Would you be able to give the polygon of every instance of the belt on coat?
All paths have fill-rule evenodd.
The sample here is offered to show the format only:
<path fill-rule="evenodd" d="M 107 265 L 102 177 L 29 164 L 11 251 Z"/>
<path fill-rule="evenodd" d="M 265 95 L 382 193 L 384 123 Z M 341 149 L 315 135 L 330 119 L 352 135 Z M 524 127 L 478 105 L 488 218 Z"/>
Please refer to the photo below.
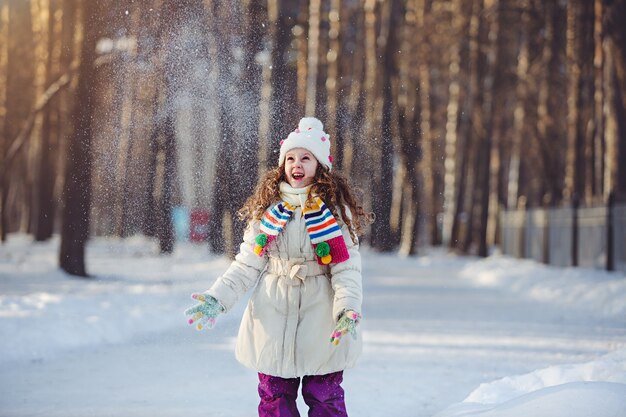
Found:
<path fill-rule="evenodd" d="M 274 274 L 284 276 L 290 280 L 292 285 L 299 285 L 308 277 L 322 275 L 329 276 L 329 267 L 325 265 L 321 265 L 315 260 L 306 260 L 303 258 L 293 258 L 288 260 L 284 260 L 279 258 L 270 257 L 268 261 L 268 272 Z"/>

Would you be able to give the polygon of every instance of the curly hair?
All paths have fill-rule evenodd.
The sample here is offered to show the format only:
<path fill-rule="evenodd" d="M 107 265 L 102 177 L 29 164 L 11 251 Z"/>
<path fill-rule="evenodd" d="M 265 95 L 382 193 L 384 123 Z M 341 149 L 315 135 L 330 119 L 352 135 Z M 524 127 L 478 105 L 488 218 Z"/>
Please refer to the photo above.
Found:
<path fill-rule="evenodd" d="M 363 233 L 366 226 L 373 222 L 373 213 L 367 213 L 358 202 L 347 180 L 343 175 L 331 171 L 325 166 L 318 164 L 309 195 L 316 194 L 321 198 L 336 218 L 340 218 L 347 226 L 353 241 L 357 242 L 357 236 Z M 260 220 L 267 208 L 281 200 L 279 186 L 281 182 L 286 182 L 284 164 L 276 168 L 269 170 L 259 182 L 254 193 L 247 200 L 238 213 L 242 220 Z"/>

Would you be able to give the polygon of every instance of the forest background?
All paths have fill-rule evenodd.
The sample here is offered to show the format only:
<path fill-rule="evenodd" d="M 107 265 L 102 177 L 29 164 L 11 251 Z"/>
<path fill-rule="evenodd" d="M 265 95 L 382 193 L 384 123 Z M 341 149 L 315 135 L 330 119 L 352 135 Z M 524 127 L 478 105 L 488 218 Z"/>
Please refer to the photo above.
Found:
<path fill-rule="evenodd" d="M 305 114 L 320 117 L 331 137 L 334 166 L 359 187 L 365 207 L 377 216 L 364 238 L 375 250 L 415 254 L 422 245 L 443 245 L 461 252 L 486 256 L 490 247 L 498 244 L 500 212 L 523 207 L 587 205 L 626 200 L 626 0 L 240 0 L 129 0 L 0 0 L 0 227 L 2 242 L 13 232 L 31 233 L 38 242 L 61 233 L 60 266 L 70 274 L 87 276 L 83 255 L 88 237 L 101 235 L 125 237 L 137 234 L 158 237 L 162 253 L 172 252 L 175 242 L 173 212 L 179 207 L 210 213 L 206 239 L 212 252 L 233 254 L 245 226 L 235 215 L 265 169 L 276 164 L 279 143 Z"/>

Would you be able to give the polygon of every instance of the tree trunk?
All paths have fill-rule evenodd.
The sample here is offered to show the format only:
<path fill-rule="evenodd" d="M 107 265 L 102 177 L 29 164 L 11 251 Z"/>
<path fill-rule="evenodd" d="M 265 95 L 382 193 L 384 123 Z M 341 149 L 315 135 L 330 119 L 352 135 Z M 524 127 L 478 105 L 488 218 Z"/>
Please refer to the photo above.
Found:
<path fill-rule="evenodd" d="M 332 163 L 336 169 L 341 169 L 341 166 L 343 158 L 338 156 L 338 151 L 341 147 L 343 142 L 343 135 L 341 138 L 341 143 L 338 143 L 338 120 L 342 117 L 339 111 L 340 106 L 338 103 L 339 100 L 338 89 L 340 77 L 340 69 L 338 59 L 341 55 L 341 44 L 339 38 L 341 27 L 340 17 L 341 13 L 341 0 L 330 0 L 330 9 L 328 15 L 328 23 L 329 27 L 327 35 L 328 41 L 328 51 L 326 59 L 327 63 L 327 77 L 325 81 L 326 97 L 326 106 L 325 131 L 330 135 L 332 147 L 331 152 L 334 158 Z"/>
<path fill-rule="evenodd" d="M 626 15 L 626 0 L 604 0 L 605 10 L 604 24 L 608 41 L 607 49 L 610 55 L 611 63 L 607 62 L 609 76 L 607 76 L 607 103 L 613 118 L 607 121 L 612 125 L 610 136 L 608 137 L 605 188 L 607 193 L 612 191 L 623 199 L 626 194 L 626 146 L 626 25 L 624 25 L 624 15 Z"/>
<path fill-rule="evenodd" d="M 564 122 L 565 116 L 562 103 L 565 99 L 564 81 L 559 69 L 563 64 L 560 53 L 564 48 L 564 16 L 563 9 L 555 2 L 547 2 L 543 5 L 545 18 L 544 22 L 545 32 L 541 61 L 543 70 L 539 83 L 538 91 L 537 128 L 541 159 L 545 170 L 544 178 L 546 182 L 547 194 L 546 199 L 553 204 L 557 204 L 562 200 L 563 184 L 563 167 L 561 150 L 565 148 Z"/>
<path fill-rule="evenodd" d="M 262 68 L 256 61 L 256 56 L 262 52 L 268 18 L 266 9 L 262 0 L 250 0 L 247 6 L 246 17 L 247 21 L 245 35 L 246 39 L 244 53 L 244 68 L 240 91 L 241 96 L 245 98 L 247 105 L 245 114 L 241 115 L 245 122 L 246 130 L 250 133 L 243 135 L 238 132 L 239 140 L 239 150 L 237 158 L 238 172 L 246 172 L 250 174 L 234 176 L 231 186 L 232 203 L 231 208 L 231 222 L 233 226 L 233 237 L 232 246 L 234 255 L 243 239 L 246 223 L 236 216 L 237 210 L 242 207 L 246 200 L 253 192 L 257 182 L 259 139 L 259 126 L 260 120 L 259 107 L 262 84 Z"/>
<path fill-rule="evenodd" d="M 162 186 L 160 195 L 161 197 L 158 211 L 159 215 L 158 222 L 158 234 L 160 248 L 160 252 L 164 254 L 171 254 L 174 249 L 175 239 L 172 221 L 173 194 L 175 179 L 176 167 L 175 163 L 176 153 L 175 146 L 176 138 L 173 114 L 170 112 L 165 121 L 164 126 L 164 132 L 162 146 L 161 150 L 162 154 L 161 160 L 162 166 Z M 172 89 L 171 84 L 167 89 Z"/>
<path fill-rule="evenodd" d="M 463 154 L 464 159 L 460 189 L 468 190 L 467 193 L 459 191 L 458 206 L 459 211 L 455 217 L 455 221 L 460 222 L 459 226 L 463 226 L 458 237 L 460 248 L 466 254 L 472 246 L 475 231 L 474 220 L 477 216 L 476 207 L 478 180 L 478 173 L 480 161 L 480 151 L 482 140 L 483 119 L 480 110 L 482 106 L 481 84 L 482 54 L 479 45 L 479 38 L 481 34 L 482 22 L 483 1 L 479 0 L 472 3 L 471 17 L 469 23 L 468 47 L 467 70 L 468 87 L 464 103 L 464 113 L 468 114 L 468 117 L 462 117 L 460 127 L 461 136 L 465 138 L 466 150 Z"/>
<path fill-rule="evenodd" d="M 447 115 L 445 139 L 444 182 L 444 211 L 442 233 L 442 242 L 445 246 L 452 247 L 456 246 L 456 230 L 458 206 L 457 208 L 458 195 L 461 191 L 458 182 L 463 180 L 463 176 L 458 175 L 457 159 L 461 148 L 458 143 L 459 139 L 458 131 L 461 102 L 461 50 L 463 37 L 454 41 L 450 52 L 449 75 L 450 79 L 449 96 L 447 106 Z M 462 34 L 465 24 L 465 16 L 461 13 L 455 13 L 452 24 L 454 32 Z M 461 10 L 461 0 L 453 0 L 453 10 Z"/>
<path fill-rule="evenodd" d="M 478 255 L 484 257 L 488 255 L 488 234 L 489 217 L 496 217 L 491 212 L 497 212 L 497 202 L 490 198 L 491 182 L 494 177 L 493 171 L 498 172 L 497 154 L 493 139 L 493 109 L 495 77 L 497 65 L 497 40 L 500 35 L 500 28 L 499 1 L 495 0 L 491 6 L 494 10 L 489 19 L 483 19 L 479 31 L 479 42 L 483 47 L 483 51 L 480 61 L 479 69 L 482 80 L 482 105 L 480 109 L 483 121 L 482 126 L 482 139 L 479 172 L 477 173 L 480 193 L 478 232 Z"/>
<path fill-rule="evenodd" d="M 594 95 L 593 122 L 594 130 L 592 139 L 593 141 L 593 155 L 592 192 L 594 196 L 602 196 L 604 193 L 604 160 L 606 153 L 606 140 L 604 110 L 603 108 L 606 100 L 604 93 L 604 63 L 603 28 L 602 21 L 604 12 L 602 0 L 594 0 L 594 57 L 593 61 Z"/>
<path fill-rule="evenodd" d="M 431 128 L 432 118 L 431 105 L 432 101 L 431 90 L 431 78 L 430 74 L 431 64 L 431 38 L 428 34 L 426 19 L 426 1 L 420 0 L 416 7 L 417 24 L 423 34 L 419 38 L 416 46 L 418 57 L 417 70 L 419 83 L 417 87 L 419 101 L 421 146 L 422 152 L 421 167 L 423 190 L 423 215 L 425 219 L 428 239 L 432 244 L 438 240 L 437 213 L 434 180 L 435 165 L 434 148 L 434 139 Z"/>
<path fill-rule="evenodd" d="M 244 54 L 244 70 L 239 76 L 226 65 L 219 65 L 219 76 L 224 88 L 220 88 L 218 96 L 221 135 L 219 141 L 213 208 L 212 212 L 213 218 L 211 227 L 210 242 L 213 249 L 218 252 L 227 250 L 229 256 L 234 257 L 243 238 L 245 223 L 239 219 L 236 213 L 253 191 L 257 177 L 259 139 L 258 141 L 259 121 L 258 105 L 260 100 L 261 78 L 261 69 L 255 59 L 258 53 L 262 51 L 265 32 L 261 23 L 267 20 L 261 1 L 248 2 L 247 20 L 243 35 L 246 39 Z M 216 33 L 218 55 L 222 61 L 235 62 L 229 40 L 220 33 Z M 221 21 L 233 21 L 238 14 L 224 10 L 220 10 Z M 229 90 L 239 97 L 245 97 L 244 109 L 239 108 L 229 95 Z M 229 228 L 221 228 L 223 223 Z"/>
<path fill-rule="evenodd" d="M 520 171 L 522 155 L 522 144 L 524 139 L 525 113 L 525 107 L 528 96 L 527 76 L 529 64 L 529 21 L 528 6 L 525 1 L 521 17 L 521 26 L 520 45 L 517 68 L 516 69 L 517 80 L 516 95 L 516 102 L 514 114 L 514 126 L 510 157 L 508 175 L 507 200 L 507 207 L 511 209 L 516 208 L 518 203 L 520 184 Z"/>
<path fill-rule="evenodd" d="M 419 135 L 420 128 L 419 115 L 419 100 L 416 88 L 419 83 L 419 72 L 415 70 L 417 66 L 415 61 L 421 57 L 415 57 L 421 39 L 414 34 L 423 31 L 423 27 L 417 24 L 415 17 L 416 11 L 423 6 L 422 1 L 409 1 L 406 6 L 402 37 L 401 52 L 405 59 L 399 61 L 398 69 L 399 73 L 399 83 L 397 109 L 397 118 L 400 156 L 404 166 L 405 178 L 403 186 L 402 205 L 402 212 L 400 228 L 400 243 L 399 252 L 405 256 L 416 255 L 419 229 L 420 201 L 420 195 L 418 163 L 420 158 Z"/>
<path fill-rule="evenodd" d="M 72 113 L 74 108 L 76 84 L 74 81 L 69 88 L 61 92 L 59 96 L 57 115 L 59 122 L 56 135 L 59 139 L 55 164 L 56 170 L 54 189 L 54 199 L 59 206 L 55 214 L 55 223 L 58 230 L 62 224 L 63 211 L 62 206 L 64 185 L 65 179 L 67 158 L 68 140 L 72 133 L 73 126 L 72 119 Z M 61 49 L 59 60 L 61 73 L 66 74 L 73 70 L 72 63 L 80 47 L 76 29 L 78 14 L 77 0 L 62 0 L 62 7 Z"/>
<path fill-rule="evenodd" d="M 516 55 L 511 50 L 511 40 L 512 34 L 506 30 L 511 15 L 498 10 L 497 15 L 498 34 L 495 48 L 497 48 L 495 60 L 493 94 L 493 116 L 491 122 L 492 127 L 489 135 L 492 139 L 491 152 L 489 160 L 490 177 L 489 182 L 489 211 L 487 223 L 487 244 L 494 245 L 499 243 L 499 213 L 504 201 L 502 168 L 503 164 L 503 149 L 509 141 L 505 131 L 511 119 L 511 112 L 507 108 L 508 97 L 504 92 L 514 90 L 513 81 L 506 74 L 510 72 L 510 68 L 515 68 Z M 500 9 L 504 4 L 504 0 L 498 2 Z"/>
<path fill-rule="evenodd" d="M 569 89 L 568 94 L 568 123 L 567 134 L 568 138 L 567 149 L 565 188 L 564 194 L 568 199 L 579 198 L 586 199 L 589 192 L 586 188 L 587 168 L 588 163 L 585 158 L 586 149 L 588 145 L 587 136 L 587 125 L 590 116 L 587 110 L 587 100 L 591 100 L 590 90 L 589 67 L 593 64 L 584 61 L 589 58 L 589 42 L 593 43 L 593 30 L 588 28 L 589 18 L 586 14 L 588 1 L 577 0 L 568 3 L 567 14 L 567 49 Z"/>
<path fill-rule="evenodd" d="M 617 149 L 615 157 L 616 161 L 618 161 L 615 165 L 615 178 L 614 187 L 616 194 L 620 196 L 623 200 L 626 196 L 626 163 L 623 162 L 626 161 L 626 102 L 622 102 L 622 95 L 615 94 L 615 98 L 614 102 L 618 131 Z"/>
<path fill-rule="evenodd" d="M 524 78 L 526 97 L 524 105 L 524 119 L 521 129 L 522 147 L 520 151 L 520 168 L 518 194 L 524 196 L 527 207 L 537 207 L 541 205 L 548 186 L 545 180 L 546 170 L 541 157 L 541 145 L 538 141 L 539 134 L 538 129 L 538 102 L 541 74 L 542 70 L 540 64 L 543 52 L 540 47 L 543 36 L 538 32 L 544 20 L 529 18 L 527 23 L 528 27 L 525 32 L 528 38 L 528 68 Z M 538 2 L 529 2 L 527 6 L 527 12 L 530 17 L 539 15 L 543 11 L 537 8 Z"/>
<path fill-rule="evenodd" d="M 58 138 L 54 136 L 58 131 L 57 127 L 59 122 L 57 109 L 58 99 L 54 99 L 54 101 L 48 104 L 44 111 L 41 136 L 41 149 L 39 157 L 39 173 L 37 183 L 37 195 L 38 207 L 34 235 L 36 241 L 45 241 L 52 236 L 53 231 L 55 204 L 53 198 L 54 183 L 55 179 L 54 160 L 56 153 Z M 46 88 L 52 84 L 58 72 L 54 59 L 54 53 L 57 34 L 55 30 L 56 24 L 56 13 L 58 9 L 57 1 L 51 0 L 49 4 L 48 16 L 47 55 L 45 74 L 45 84 Z"/>
<path fill-rule="evenodd" d="M 156 172 L 154 195 L 156 199 L 154 204 L 156 208 L 156 235 L 159 241 L 160 253 L 169 255 L 174 249 L 175 239 L 172 221 L 173 194 L 176 174 L 176 123 L 175 110 L 172 106 L 178 85 L 176 83 L 184 62 L 178 54 L 178 50 L 170 44 L 171 39 L 179 35 L 180 29 L 183 25 L 183 18 L 190 8 L 197 7 L 194 0 L 183 2 L 169 2 L 163 6 L 159 31 L 159 39 L 164 56 L 162 64 L 163 78 L 163 92 L 162 101 L 157 94 L 157 106 L 162 105 L 162 112 L 156 111 L 157 115 L 161 114 L 158 126 L 160 133 L 153 132 L 153 139 L 158 139 L 151 146 L 156 146 Z M 197 9 L 193 9 L 192 14 L 197 15 Z"/>
<path fill-rule="evenodd" d="M 384 89 L 379 78 L 379 53 L 384 51 L 384 43 L 377 43 L 378 36 L 384 37 L 389 36 L 381 26 L 380 35 L 377 30 L 378 23 L 387 26 L 390 22 L 381 22 L 380 9 L 389 5 L 376 4 L 375 0 L 367 0 L 364 5 L 365 19 L 365 100 L 366 106 L 364 122 L 364 137 L 355 139 L 355 158 L 356 164 L 354 171 L 361 182 L 367 184 L 369 188 L 371 207 L 376 216 L 376 222 L 372 225 L 371 246 L 377 249 L 386 250 L 387 240 L 390 236 L 389 214 L 388 207 L 392 194 L 392 181 L 383 182 L 383 178 L 387 176 L 382 165 L 384 158 L 385 140 L 381 135 L 381 122 Z M 360 156 L 357 152 L 365 151 L 367 154 Z M 381 51 L 377 48 L 381 44 Z"/>
<path fill-rule="evenodd" d="M 364 183 L 360 181 L 360 170 L 363 165 L 360 158 L 365 150 L 356 145 L 365 131 L 365 98 L 366 58 L 364 51 L 365 45 L 364 37 L 366 32 L 364 18 L 365 13 L 361 5 L 357 4 L 351 10 L 347 19 L 348 24 L 344 26 L 344 39 L 346 46 L 344 56 L 351 56 L 355 58 L 342 61 L 342 71 L 344 78 L 342 83 L 345 93 L 345 104 L 346 112 L 343 118 L 338 119 L 342 124 L 338 137 L 345 138 L 341 158 L 342 162 L 341 166 L 344 173 L 350 176 L 356 184 L 364 187 Z M 369 199 L 362 202 L 366 208 L 369 203 Z M 339 149 L 339 140 L 336 145 Z"/>
<path fill-rule="evenodd" d="M 158 212 L 159 208 L 158 199 L 156 195 L 158 179 L 158 164 L 159 142 L 159 136 L 162 129 L 162 123 L 158 120 L 159 104 L 159 94 L 157 93 L 155 97 L 153 125 L 149 140 L 148 156 L 146 169 L 147 171 L 147 179 L 148 183 L 146 191 L 147 197 L 146 218 L 142 230 L 145 236 L 156 237 L 158 232 Z"/>
<path fill-rule="evenodd" d="M 297 126 L 298 117 L 292 113 L 298 109 L 297 102 L 297 80 L 295 71 L 288 66 L 287 55 L 292 39 L 292 29 L 295 24 L 299 9 L 299 1 L 280 0 L 277 4 L 278 8 L 272 22 L 272 42 L 271 63 L 272 67 L 270 83 L 272 89 L 270 101 L 270 127 L 268 152 L 266 162 L 268 168 L 276 166 L 279 154 L 279 142 L 283 139 Z"/>
<path fill-rule="evenodd" d="M 593 186 L 594 160 L 593 156 L 594 104 L 594 2 L 589 0 L 581 0 L 580 5 L 580 14 L 578 18 L 579 26 L 577 30 L 577 54 L 577 58 L 580 68 L 580 76 L 577 102 L 579 113 L 576 130 L 577 154 L 576 172 L 580 184 L 576 189 L 580 191 L 580 195 L 585 203 L 590 203 L 593 196 Z"/>
<path fill-rule="evenodd" d="M 393 106 L 394 106 L 392 79 L 397 72 L 394 57 L 396 49 L 396 30 L 400 20 L 401 6 L 399 0 L 391 0 L 385 5 L 387 17 L 381 30 L 379 41 L 382 45 L 383 64 L 382 73 L 382 92 L 381 149 L 379 154 L 380 174 L 379 182 L 376 186 L 377 197 L 375 201 L 375 211 L 379 217 L 376 223 L 374 235 L 377 242 L 376 247 L 382 251 L 391 251 L 395 245 L 391 229 L 390 218 L 393 194 L 392 190 L 393 180 L 393 150 L 392 127 Z"/>
<path fill-rule="evenodd" d="M 85 248 L 89 234 L 90 205 L 91 197 L 91 152 L 92 126 L 95 92 L 92 88 L 95 81 L 95 72 L 96 44 L 100 35 L 101 13 L 98 2 L 84 2 L 83 7 L 83 39 L 81 49 L 81 58 L 78 73 L 78 80 L 76 105 L 74 113 L 74 130 L 69 142 L 67 158 L 67 169 L 64 192 L 64 210 L 60 254 L 60 267 L 69 274 L 87 277 L 87 272 L 85 268 Z"/>
<path fill-rule="evenodd" d="M 35 63 L 31 11 L 31 3 L 27 1 L 10 1 L 8 5 L 8 41 L 7 50 L 5 108 L 2 145 L 0 156 L 4 165 L 9 149 L 20 132 L 32 109 L 34 102 Z M 23 171 L 27 168 L 25 163 L 18 164 L 14 163 L 12 175 L 7 174 L 0 178 L 0 241 L 5 242 L 8 231 L 16 231 L 20 220 L 27 214 L 18 212 L 15 199 L 9 199 L 11 189 L 11 195 L 23 194 L 26 178 Z"/>
<path fill-rule="evenodd" d="M 615 121 L 615 132 L 613 135 L 611 150 L 608 156 L 610 163 L 607 169 L 610 180 L 610 187 L 621 200 L 626 199 L 626 163 L 623 162 L 626 161 L 626 103 L 622 101 L 622 95 L 617 93 L 614 88 L 613 93 L 614 93 L 612 103 L 614 109 Z M 613 86 L 622 82 L 618 77 L 616 69 L 613 73 Z"/>
<path fill-rule="evenodd" d="M 138 103 L 136 98 L 137 80 L 135 79 L 137 55 L 135 50 L 126 51 L 121 58 L 116 72 L 121 79 L 117 81 L 121 88 L 119 92 L 120 98 L 118 143 L 116 159 L 115 178 L 114 215 L 113 219 L 115 226 L 115 235 L 121 237 L 127 237 L 132 234 L 131 227 L 132 221 L 129 217 L 129 208 L 132 204 L 134 197 L 130 185 L 133 176 L 131 170 L 133 149 L 136 145 L 132 133 L 137 116 L 137 107 Z M 134 36 L 133 31 L 139 23 L 140 9 L 136 6 L 129 11 L 129 31 L 128 36 Z"/>
<path fill-rule="evenodd" d="M 309 0 L 308 31 L 308 37 L 307 35 L 308 44 L 306 93 L 305 108 L 305 116 L 316 116 L 316 106 L 319 63 L 320 39 L 321 0 Z"/>

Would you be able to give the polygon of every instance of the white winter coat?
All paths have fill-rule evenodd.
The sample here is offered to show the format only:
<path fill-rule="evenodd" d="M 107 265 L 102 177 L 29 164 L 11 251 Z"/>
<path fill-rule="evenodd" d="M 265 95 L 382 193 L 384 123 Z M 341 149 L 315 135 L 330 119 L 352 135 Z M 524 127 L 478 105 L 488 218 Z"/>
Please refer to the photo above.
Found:
<path fill-rule="evenodd" d="M 286 183 L 281 183 L 282 197 L 296 208 L 292 217 L 261 258 L 253 252 L 255 238 L 259 233 L 259 222 L 253 222 L 248 225 L 240 251 L 224 275 L 219 278 L 207 293 L 215 297 L 228 312 L 239 298 L 250 288 L 256 285 L 241 322 L 236 349 L 236 357 L 243 365 L 265 374 L 287 378 L 309 375 L 321 375 L 342 370 L 353 366 L 361 353 L 362 341 L 358 330 L 356 341 L 349 335 L 344 336 L 337 347 L 329 342 L 339 314 L 346 309 L 361 312 L 362 295 L 361 260 L 357 242 L 352 241 L 346 225 L 338 218 L 350 256 L 348 260 L 337 264 L 319 265 L 316 260 L 302 214 L 302 205 L 306 199 L 308 188 L 294 189 Z"/>

